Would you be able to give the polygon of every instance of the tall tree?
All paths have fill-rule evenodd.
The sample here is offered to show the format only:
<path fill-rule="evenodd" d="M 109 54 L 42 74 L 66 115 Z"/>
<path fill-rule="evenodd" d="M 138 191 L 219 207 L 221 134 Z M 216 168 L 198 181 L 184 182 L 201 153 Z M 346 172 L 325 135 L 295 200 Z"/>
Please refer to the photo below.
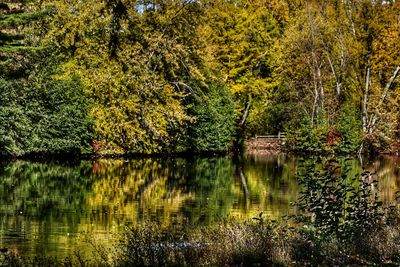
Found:
<path fill-rule="evenodd" d="M 280 75 L 286 79 L 289 89 L 297 92 L 297 100 L 303 111 L 304 116 L 310 120 L 313 128 L 321 120 L 330 127 L 335 127 L 338 123 L 339 117 L 347 115 L 340 113 L 350 104 L 359 107 L 360 119 L 365 139 L 379 139 L 390 142 L 398 115 L 395 110 L 398 103 L 396 89 L 400 70 L 399 63 L 399 1 L 381 1 L 359 0 L 339 1 L 335 0 L 313 1 L 299 1 L 291 11 L 291 19 L 285 29 L 284 37 L 280 44 L 280 62 L 281 70 Z"/>
<path fill-rule="evenodd" d="M 76 73 L 82 77 L 89 96 L 96 101 L 90 113 L 95 120 L 95 128 L 101 141 L 112 146 L 116 152 L 129 151 L 146 153 L 157 152 L 170 145 L 173 139 L 170 132 L 185 128 L 185 124 L 190 120 L 183 103 L 187 94 L 195 93 L 195 87 L 204 80 L 201 69 L 202 63 L 197 51 L 202 44 L 196 31 L 202 18 L 202 9 L 200 3 L 193 1 L 168 0 L 160 1 L 140 1 L 134 2 L 121 0 L 105 1 L 61 1 L 47 1 L 54 11 L 49 23 L 48 42 L 56 45 L 60 51 L 71 56 L 64 69 L 71 74 Z"/>
<path fill-rule="evenodd" d="M 253 1 L 228 1 L 219 0 L 207 2 L 207 16 L 209 19 L 202 32 L 208 44 L 207 51 L 208 55 L 207 60 L 208 66 L 212 69 L 220 70 L 220 74 L 231 89 L 232 93 L 236 96 L 237 108 L 240 115 L 238 120 L 239 138 L 243 135 L 246 122 L 252 107 L 253 102 L 263 95 L 267 94 L 270 88 L 276 86 L 276 81 L 273 76 L 272 64 L 270 61 L 272 48 L 277 39 L 279 32 L 279 26 L 272 13 L 270 8 L 275 2 L 261 0 Z"/>
<path fill-rule="evenodd" d="M 400 72 L 400 59 L 399 55 L 400 43 L 400 22 L 399 18 L 400 4 L 398 1 L 347 1 L 346 6 L 348 16 L 353 26 L 353 34 L 356 38 L 358 47 L 355 57 L 355 62 L 356 77 L 362 96 L 362 118 L 363 130 L 366 135 L 373 135 L 377 129 L 377 122 L 386 118 L 390 113 L 390 102 L 391 92 L 398 87 L 396 82 Z"/>

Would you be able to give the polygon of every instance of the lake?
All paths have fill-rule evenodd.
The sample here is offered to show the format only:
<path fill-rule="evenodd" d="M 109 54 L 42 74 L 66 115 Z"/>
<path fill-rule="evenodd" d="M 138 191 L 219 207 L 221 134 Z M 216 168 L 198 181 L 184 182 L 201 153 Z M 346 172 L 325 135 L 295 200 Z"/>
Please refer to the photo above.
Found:
<path fill-rule="evenodd" d="M 0 163 L 0 248 L 5 248 L 23 256 L 44 255 L 62 258 L 76 251 L 91 253 L 94 244 L 110 247 L 117 245 L 127 226 L 149 222 L 153 222 L 166 226 L 177 224 L 191 227 L 206 226 L 227 219 L 246 220 L 257 216 L 262 211 L 268 218 L 277 219 L 296 212 L 295 203 L 301 190 L 296 178 L 297 168 L 301 162 L 307 162 L 310 158 L 281 154 L 283 155 L 245 155 L 238 158 L 227 157 L 209 158 L 150 158 L 125 160 L 121 159 L 103 159 L 91 161 L 63 162 L 39 162 L 17 161 Z M 379 196 L 386 205 L 392 203 L 400 186 L 400 159 L 395 157 L 379 157 L 372 160 L 354 158 L 346 161 L 350 167 L 349 175 L 355 176 L 367 169 L 379 180 Z"/>

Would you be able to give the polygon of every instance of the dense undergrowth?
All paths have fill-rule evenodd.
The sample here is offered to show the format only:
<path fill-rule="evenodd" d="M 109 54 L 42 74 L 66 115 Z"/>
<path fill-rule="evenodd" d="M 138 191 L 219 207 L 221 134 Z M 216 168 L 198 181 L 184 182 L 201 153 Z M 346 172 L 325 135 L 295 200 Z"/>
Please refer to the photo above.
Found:
<path fill-rule="evenodd" d="M 170 229 L 162 229 L 154 225 L 132 229 L 124 239 L 114 255 L 119 255 L 109 260 L 105 252 L 95 254 L 92 258 L 88 259 L 77 253 L 63 260 L 38 256 L 34 259 L 24 259 L 11 255 L 6 255 L 2 261 L 7 266 L 151 266 L 308 266 L 377 265 L 391 264 L 396 267 L 400 262 L 400 234 L 398 213 L 385 218 L 387 224 L 377 225 L 375 230 L 352 236 L 347 241 L 327 234 L 322 236 L 314 226 L 291 227 L 287 225 L 262 219 L 257 222 L 237 223 L 225 223 L 209 228 L 205 228 L 191 232 L 175 232 Z"/>

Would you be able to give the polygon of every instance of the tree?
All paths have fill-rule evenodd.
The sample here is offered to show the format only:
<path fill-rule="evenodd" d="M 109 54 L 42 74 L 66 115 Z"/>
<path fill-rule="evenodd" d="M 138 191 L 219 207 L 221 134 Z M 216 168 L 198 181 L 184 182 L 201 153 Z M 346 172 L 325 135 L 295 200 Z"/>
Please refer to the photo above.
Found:
<path fill-rule="evenodd" d="M 193 116 L 194 120 L 191 124 L 188 130 L 188 146 L 191 151 L 200 152 L 219 152 L 228 151 L 232 146 L 234 134 L 235 115 L 234 110 L 234 103 L 233 98 L 226 86 L 216 84 L 210 86 L 208 91 L 202 97 L 197 96 L 191 109 L 189 109 L 189 113 Z"/>
<path fill-rule="evenodd" d="M 394 135 L 390 134 L 394 126 L 389 127 L 382 131 L 383 126 L 393 124 L 397 121 L 398 112 L 392 113 L 393 104 L 399 105 L 397 100 L 391 96 L 393 91 L 398 87 L 396 81 L 399 75 L 400 69 L 399 53 L 400 29 L 400 23 L 398 19 L 398 13 L 400 9 L 400 3 L 397 1 L 346 1 L 347 13 L 353 26 L 353 34 L 357 42 L 358 48 L 355 57 L 354 65 L 356 78 L 360 93 L 362 96 L 362 121 L 363 131 L 367 138 L 375 136 L 386 138 L 390 138 Z M 381 121 L 380 125 L 377 124 Z"/>
<path fill-rule="evenodd" d="M 0 78 L 0 148 L 1 154 L 8 156 L 19 156 L 37 154 L 37 155 L 50 154 L 62 154 L 71 153 L 78 154 L 91 152 L 91 122 L 87 117 L 87 111 L 89 104 L 83 93 L 82 84 L 77 80 L 53 80 L 46 76 L 39 80 L 30 79 L 26 82 L 15 80 L 8 81 Z"/>
<path fill-rule="evenodd" d="M 14 78 L 27 77 L 25 72 L 32 62 L 32 58 L 35 53 L 44 48 L 37 45 L 38 39 L 29 34 L 32 29 L 33 24 L 37 23 L 46 13 L 36 8 L 36 6 L 29 1 L 6 1 L 0 3 L 0 76 Z"/>
<path fill-rule="evenodd" d="M 184 106 L 185 96 L 195 93 L 198 87 L 203 85 L 202 62 L 198 53 L 199 47 L 203 44 L 197 32 L 202 16 L 201 4 L 194 1 L 167 0 L 163 1 L 137 1 L 132 6 L 132 1 L 47 1 L 53 12 L 48 27 L 47 41 L 69 57 L 64 69 L 67 74 L 78 74 L 83 80 L 89 97 L 95 102 L 90 114 L 95 121 L 95 130 L 101 142 L 111 145 L 113 150 L 117 152 L 127 151 L 145 153 L 159 152 L 171 145 L 173 139 L 169 133 L 184 129 L 189 119 Z"/>
<path fill-rule="evenodd" d="M 286 29 L 280 45 L 279 58 L 281 75 L 287 80 L 288 90 L 295 90 L 298 96 L 297 100 L 304 115 L 311 121 L 311 126 L 316 125 L 322 120 L 327 120 L 330 124 L 334 125 L 340 106 L 348 96 L 349 90 L 345 84 L 348 79 L 348 70 L 350 58 L 349 44 L 354 40 L 348 32 L 344 12 L 337 11 L 335 1 L 329 1 L 317 2 L 311 1 L 305 3 L 301 8 L 293 12 L 290 22 Z"/>
<path fill-rule="evenodd" d="M 83 87 L 78 78 L 64 79 L 54 79 L 53 75 L 57 74 L 58 58 L 46 47 L 40 45 L 41 28 L 39 27 L 47 13 L 32 1 L 8 1 L 0 4 L 0 24 L 1 28 L 0 33 L 0 154 L 10 156 L 21 156 L 29 154 L 45 154 L 90 152 L 91 124 L 86 115 L 89 103 L 83 95 Z"/>
<path fill-rule="evenodd" d="M 238 129 L 239 139 L 243 137 L 245 125 L 251 109 L 253 102 L 263 95 L 268 94 L 270 88 L 276 86 L 276 80 L 273 74 L 273 65 L 270 61 L 272 48 L 279 34 L 279 26 L 268 8 L 275 2 L 259 0 L 260 1 L 221 1 L 207 1 L 207 15 L 209 23 L 204 26 L 202 33 L 207 41 L 207 62 L 210 69 L 219 69 L 223 79 L 228 85 L 235 96 L 237 105 L 237 109 L 240 114 L 237 125 Z"/>
<path fill-rule="evenodd" d="M 301 117 L 306 117 L 311 123 L 311 127 L 319 127 L 320 123 L 328 126 L 324 129 L 340 128 L 340 122 L 347 120 L 340 116 L 351 116 L 342 112 L 346 106 L 359 107 L 360 120 L 365 142 L 369 140 L 376 143 L 388 143 L 393 142 L 393 131 L 397 122 L 397 112 L 393 112 L 397 103 L 397 94 L 393 91 L 397 87 L 396 80 L 400 72 L 398 52 L 399 48 L 399 24 L 398 17 L 399 3 L 395 1 L 378 1 L 362 0 L 346 1 L 326 0 L 324 1 L 300 1 L 294 10 L 284 32 L 284 36 L 280 44 L 279 60 L 281 68 L 280 75 L 285 80 L 289 90 L 296 92 L 297 96 L 294 100 L 303 111 Z"/>

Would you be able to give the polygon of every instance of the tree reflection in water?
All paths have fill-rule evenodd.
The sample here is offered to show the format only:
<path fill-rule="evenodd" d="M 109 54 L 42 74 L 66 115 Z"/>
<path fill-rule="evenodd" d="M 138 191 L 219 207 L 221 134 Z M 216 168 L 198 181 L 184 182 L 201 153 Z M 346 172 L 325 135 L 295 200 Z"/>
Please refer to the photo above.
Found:
<path fill-rule="evenodd" d="M 246 155 L 235 159 L 229 157 L 209 158 L 147 158 L 128 160 L 102 160 L 67 163 L 52 162 L 48 163 L 39 163 L 20 161 L 0 164 L 0 247 L 14 247 L 27 255 L 34 255 L 44 250 L 50 255 L 62 257 L 75 250 L 84 250 L 89 246 L 81 240 L 81 232 L 97 239 L 99 243 L 111 245 L 123 233 L 125 224 L 136 224 L 149 221 L 166 226 L 178 224 L 193 227 L 212 224 L 231 217 L 241 220 L 252 218 L 261 212 L 272 219 L 277 219 L 284 215 L 295 213 L 295 208 L 289 204 L 296 201 L 301 187 L 296 178 L 298 161 L 302 161 L 299 172 L 305 175 L 300 182 L 305 203 L 320 212 L 314 219 L 317 223 L 328 216 L 333 225 L 344 225 L 343 220 L 351 217 L 340 208 L 339 202 L 349 208 L 350 202 L 364 205 L 362 196 L 351 199 L 350 194 L 352 186 L 357 193 L 362 187 L 361 181 L 346 178 L 341 173 L 341 180 L 333 180 L 327 183 L 316 177 L 326 176 L 328 172 L 339 172 L 335 166 L 346 166 L 347 177 L 358 177 L 364 169 L 378 177 L 380 195 L 385 203 L 393 201 L 400 180 L 397 165 L 398 160 L 392 158 L 360 163 L 357 159 L 348 160 L 339 159 L 334 163 L 324 162 L 285 155 L 266 156 Z M 317 199 L 326 201 L 330 211 L 328 215 L 319 208 Z M 344 202 L 337 196 L 329 199 L 340 191 L 346 197 Z M 366 190 L 372 186 L 370 180 L 366 180 Z M 320 196 L 307 201 L 304 196 Z M 303 210 L 311 211 L 304 205 Z M 362 216 L 356 213 L 355 218 Z M 335 191 L 337 186 L 342 189 Z M 317 184 L 313 183 L 316 178 Z"/>
<path fill-rule="evenodd" d="M 237 162 L 228 157 L 210 158 L 176 158 L 164 159 L 150 158 L 130 160 L 102 160 L 67 163 L 52 162 L 48 163 L 39 163 L 23 161 L 4 163 L 0 166 L 0 210 L 1 216 L 0 247 L 15 247 L 26 255 L 34 255 L 42 251 L 61 257 L 75 250 L 84 250 L 87 246 L 82 240 L 81 233 L 86 233 L 103 243 L 112 244 L 124 230 L 125 224 L 136 224 L 149 221 L 164 225 L 179 224 L 193 226 L 211 224 L 232 216 L 241 219 L 250 218 L 262 211 L 275 218 L 292 210 L 288 203 L 296 199 L 298 186 L 294 176 L 295 160 L 284 156 L 277 158 L 264 158 L 244 157 Z"/>

